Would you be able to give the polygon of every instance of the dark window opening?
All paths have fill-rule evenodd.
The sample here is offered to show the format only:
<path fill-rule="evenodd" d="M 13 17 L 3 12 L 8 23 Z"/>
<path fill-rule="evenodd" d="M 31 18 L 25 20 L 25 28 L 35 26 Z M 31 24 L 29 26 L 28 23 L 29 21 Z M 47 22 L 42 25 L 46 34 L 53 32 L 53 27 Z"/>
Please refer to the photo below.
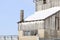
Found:
<path fill-rule="evenodd" d="M 59 29 L 59 16 L 58 18 L 58 31 Z"/>
<path fill-rule="evenodd" d="M 59 17 L 55 17 L 55 29 L 59 30 Z"/>
<path fill-rule="evenodd" d="M 46 0 L 43 0 L 43 4 L 46 4 Z"/>
<path fill-rule="evenodd" d="M 39 33 L 38 32 L 37 30 L 32 30 L 28 31 L 23 31 L 23 35 L 26 36 L 35 36 Z"/>

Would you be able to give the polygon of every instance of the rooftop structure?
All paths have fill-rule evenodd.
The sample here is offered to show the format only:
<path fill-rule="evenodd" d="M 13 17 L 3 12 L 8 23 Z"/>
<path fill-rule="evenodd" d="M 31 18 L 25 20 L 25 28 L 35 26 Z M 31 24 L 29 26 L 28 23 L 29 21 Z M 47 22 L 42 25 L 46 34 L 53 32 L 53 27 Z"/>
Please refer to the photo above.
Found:
<path fill-rule="evenodd" d="M 25 21 L 29 21 L 36 20 L 42 20 L 54 14 L 60 10 L 60 7 L 53 7 L 45 10 L 39 11 L 38 11 L 26 18 Z"/>

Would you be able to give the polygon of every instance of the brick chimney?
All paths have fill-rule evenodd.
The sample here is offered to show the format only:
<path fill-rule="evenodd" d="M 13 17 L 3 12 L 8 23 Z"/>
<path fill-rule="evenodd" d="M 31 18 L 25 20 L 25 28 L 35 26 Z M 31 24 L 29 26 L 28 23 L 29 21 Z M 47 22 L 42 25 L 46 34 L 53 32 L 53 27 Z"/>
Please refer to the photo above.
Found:
<path fill-rule="evenodd" d="M 24 22 L 24 10 L 20 10 L 20 22 Z"/>

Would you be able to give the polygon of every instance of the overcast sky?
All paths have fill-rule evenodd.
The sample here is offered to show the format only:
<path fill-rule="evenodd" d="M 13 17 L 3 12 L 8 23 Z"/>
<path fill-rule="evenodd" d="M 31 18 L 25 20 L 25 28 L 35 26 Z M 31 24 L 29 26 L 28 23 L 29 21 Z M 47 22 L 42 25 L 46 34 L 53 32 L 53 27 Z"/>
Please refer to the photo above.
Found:
<path fill-rule="evenodd" d="M 17 35 L 18 33 L 18 27 L 17 23 L 20 19 L 19 20 L 20 16 L 20 10 L 23 9 L 24 9 L 25 12 L 24 17 L 25 18 L 32 14 L 33 12 L 34 14 L 34 9 L 35 11 L 34 6 L 33 0 L 0 0 L 0 35 Z"/>

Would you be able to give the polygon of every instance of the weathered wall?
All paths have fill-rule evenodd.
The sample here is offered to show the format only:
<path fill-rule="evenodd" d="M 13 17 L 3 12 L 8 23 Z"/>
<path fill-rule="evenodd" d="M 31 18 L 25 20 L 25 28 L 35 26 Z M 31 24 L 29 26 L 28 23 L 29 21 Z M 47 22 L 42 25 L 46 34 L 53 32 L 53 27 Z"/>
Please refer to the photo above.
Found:
<path fill-rule="evenodd" d="M 43 0 L 39 0 L 41 1 L 35 2 L 35 7 L 36 11 L 38 11 L 46 9 L 53 7 L 60 6 L 60 0 L 46 0 L 46 4 L 43 4 Z"/>
<path fill-rule="evenodd" d="M 39 38 L 44 38 L 44 31 L 46 30 L 42 29 L 38 29 L 38 34 Z"/>
<path fill-rule="evenodd" d="M 31 22 L 19 23 L 18 26 L 19 27 L 18 30 L 33 30 L 44 29 L 44 21 L 33 21 L 35 22 Z"/>
<path fill-rule="evenodd" d="M 60 19 L 59 21 L 60 17 L 60 12 L 57 12 L 56 14 L 49 17 L 45 19 L 45 25 L 44 23 L 45 29 L 45 37 L 48 38 L 58 38 L 59 37 L 60 39 L 60 34 L 59 36 L 60 30 Z"/>

